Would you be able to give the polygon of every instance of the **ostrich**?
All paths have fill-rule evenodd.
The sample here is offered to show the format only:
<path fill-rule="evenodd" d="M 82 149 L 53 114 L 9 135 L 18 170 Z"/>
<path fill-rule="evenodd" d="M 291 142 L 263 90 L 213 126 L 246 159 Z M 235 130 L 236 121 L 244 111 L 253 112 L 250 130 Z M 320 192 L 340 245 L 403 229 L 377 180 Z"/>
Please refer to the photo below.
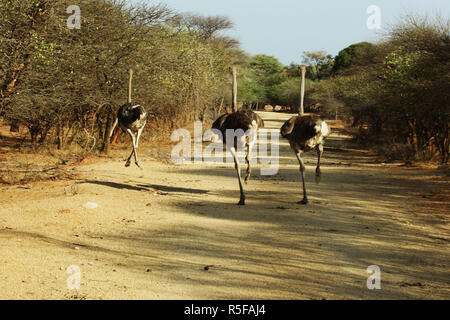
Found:
<path fill-rule="evenodd" d="M 315 148 L 318 156 L 318 160 L 316 170 L 316 183 L 319 183 L 321 178 L 320 162 L 323 151 L 323 146 L 326 138 L 330 132 L 327 124 L 317 115 L 304 115 L 304 104 L 305 84 L 306 66 L 299 66 L 299 70 L 301 74 L 301 80 L 300 102 L 299 115 L 291 118 L 284 123 L 280 130 L 281 136 L 289 141 L 291 148 L 295 153 L 299 162 L 303 188 L 303 199 L 298 203 L 307 205 L 308 201 L 305 184 L 305 166 L 301 156 L 303 152 L 307 152 Z"/>
<path fill-rule="evenodd" d="M 140 104 L 135 102 L 130 104 L 130 102 L 123 105 L 119 108 L 115 122 L 111 130 L 110 137 L 118 123 L 122 130 L 127 132 L 130 136 L 132 143 L 133 150 L 127 160 L 125 166 L 128 167 L 130 166 L 130 160 L 134 153 L 135 164 L 142 169 L 142 168 L 139 164 L 136 150 L 138 147 L 140 136 L 146 124 L 147 120 L 147 113 L 144 108 Z"/>
<path fill-rule="evenodd" d="M 240 200 L 238 205 L 245 205 L 245 196 L 241 176 L 239 163 L 236 151 L 240 145 L 240 147 L 245 146 L 247 169 L 246 175 L 244 180 L 246 184 L 250 177 L 251 172 L 250 159 L 250 151 L 256 141 L 256 131 L 260 128 L 264 128 L 264 123 L 260 116 L 251 110 L 245 110 L 222 115 L 213 123 L 212 128 L 219 130 L 222 134 L 222 140 L 223 144 L 227 145 L 226 140 L 226 130 L 237 130 L 242 129 L 245 133 L 249 130 L 254 130 L 253 134 L 241 136 L 234 136 L 234 142 L 231 147 L 229 145 L 229 150 L 233 156 L 239 183 L 240 191 Z"/>
<path fill-rule="evenodd" d="M 291 149 L 295 152 L 300 165 L 300 170 L 302 178 L 303 190 L 303 199 L 298 203 L 303 204 L 308 204 L 308 199 L 306 193 L 304 172 L 305 170 L 305 166 L 301 156 L 303 152 L 307 152 L 313 149 L 317 149 L 318 160 L 316 170 L 316 182 L 319 183 L 321 177 L 320 162 L 323 151 L 323 146 L 326 138 L 329 134 L 329 129 L 327 124 L 317 115 L 303 115 L 301 116 L 295 116 L 285 122 L 280 131 L 281 135 L 289 141 Z"/>

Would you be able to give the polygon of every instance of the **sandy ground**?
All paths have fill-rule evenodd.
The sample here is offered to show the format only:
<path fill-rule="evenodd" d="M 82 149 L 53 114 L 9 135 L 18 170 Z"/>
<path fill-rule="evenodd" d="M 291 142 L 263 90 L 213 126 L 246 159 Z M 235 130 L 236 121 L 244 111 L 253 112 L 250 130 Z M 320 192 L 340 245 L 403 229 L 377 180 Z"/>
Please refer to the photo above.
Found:
<path fill-rule="evenodd" d="M 74 168 L 80 179 L 37 183 L 18 186 L 0 186 L 0 299 L 446 299 L 450 298 L 449 245 L 449 231 L 448 176 L 436 170 L 378 163 L 364 151 L 354 149 L 347 138 L 334 134 L 327 142 L 323 160 L 321 185 L 314 184 L 315 152 L 307 153 L 307 186 L 311 203 L 306 206 L 295 203 L 301 199 L 301 188 L 298 164 L 286 141 L 280 141 L 280 170 L 276 176 L 261 176 L 257 164 L 247 190 L 247 206 L 236 206 L 239 196 L 238 185 L 233 165 L 202 164 L 178 166 L 148 159 L 143 145 L 140 151 L 144 170 L 124 167 L 124 156 Z M 381 267 L 381 290 L 368 290 L 366 284 L 369 274 L 365 271 L 370 264 Z M 69 290 L 67 267 L 77 265 L 81 272 L 80 290 Z M 289 114 L 261 113 L 268 128 L 279 128 Z M 94 210 L 81 206 L 89 201 L 99 204 Z"/>

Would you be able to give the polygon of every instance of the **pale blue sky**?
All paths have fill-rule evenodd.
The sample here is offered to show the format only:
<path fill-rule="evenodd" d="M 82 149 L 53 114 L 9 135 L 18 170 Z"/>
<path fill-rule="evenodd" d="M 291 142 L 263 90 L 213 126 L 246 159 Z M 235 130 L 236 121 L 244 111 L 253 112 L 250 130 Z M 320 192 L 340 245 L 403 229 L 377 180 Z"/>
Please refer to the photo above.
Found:
<path fill-rule="evenodd" d="M 207 15 L 223 15 L 228 17 L 235 23 L 235 28 L 230 34 L 240 41 L 242 49 L 251 54 L 265 54 L 277 57 L 283 64 L 287 65 L 291 62 L 300 63 L 302 51 L 314 51 L 323 50 L 333 55 L 337 54 L 340 50 L 353 43 L 364 41 L 376 41 L 380 36 L 380 31 L 370 30 L 365 26 L 369 15 L 365 12 L 370 5 L 377 5 L 381 10 L 381 25 L 383 30 L 394 23 L 399 16 L 406 13 L 434 14 L 438 13 L 447 18 L 450 16 L 450 0 L 332 0 L 312 1 L 290 0 L 166 0 L 154 1 L 146 0 L 152 3 L 162 2 L 179 12 L 186 12 Z"/>

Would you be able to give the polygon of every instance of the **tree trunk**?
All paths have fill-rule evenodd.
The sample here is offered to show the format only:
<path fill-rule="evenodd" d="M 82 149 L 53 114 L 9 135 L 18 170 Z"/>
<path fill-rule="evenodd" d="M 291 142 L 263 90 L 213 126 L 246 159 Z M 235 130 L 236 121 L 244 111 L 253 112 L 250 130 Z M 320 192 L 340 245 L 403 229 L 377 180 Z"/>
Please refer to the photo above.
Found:
<path fill-rule="evenodd" d="M 218 111 L 219 111 L 218 113 L 220 114 L 217 114 L 217 111 L 214 115 L 214 118 L 216 118 L 220 115 L 222 114 L 224 101 L 224 97 L 222 97 L 221 100 L 220 105 Z"/>
<path fill-rule="evenodd" d="M 103 149 L 102 151 L 109 156 L 111 148 L 111 146 L 109 134 L 111 130 L 113 123 L 111 114 L 113 113 L 111 107 L 109 107 L 110 109 L 110 111 L 107 115 L 106 127 L 104 133 L 104 137 L 103 142 L 104 140 Z"/>
<path fill-rule="evenodd" d="M 63 125 L 61 120 L 58 121 L 57 132 L 57 136 L 58 142 L 57 146 L 58 150 L 59 150 L 63 149 L 64 145 L 63 144 Z"/>
<path fill-rule="evenodd" d="M 16 119 L 15 121 L 12 121 L 10 125 L 10 132 L 19 132 L 19 123 Z"/>
<path fill-rule="evenodd" d="M 50 129 L 50 126 L 48 125 L 49 126 L 45 127 L 41 133 L 41 136 L 39 140 L 39 144 L 41 144 L 45 142 L 47 136 Z"/>
<path fill-rule="evenodd" d="M 120 135 L 120 134 L 122 131 L 122 130 L 118 124 L 114 130 L 112 137 L 110 137 L 110 144 L 113 145 L 117 143 L 117 140 Z"/>
<path fill-rule="evenodd" d="M 33 146 L 33 149 L 36 146 L 37 140 L 38 135 L 40 131 L 39 127 L 35 125 L 29 125 L 28 128 L 30 134 L 31 142 Z"/>

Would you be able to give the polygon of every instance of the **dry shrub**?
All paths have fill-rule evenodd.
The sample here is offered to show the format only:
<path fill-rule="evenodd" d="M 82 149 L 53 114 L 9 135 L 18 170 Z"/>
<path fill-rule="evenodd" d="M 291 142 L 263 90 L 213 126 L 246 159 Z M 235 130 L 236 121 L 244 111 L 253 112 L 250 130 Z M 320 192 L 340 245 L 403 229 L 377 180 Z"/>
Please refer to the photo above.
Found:
<path fill-rule="evenodd" d="M 33 182 L 42 181 L 54 180 L 67 179 L 75 179 L 75 174 L 65 169 L 57 167 L 50 167 L 38 169 L 33 166 L 29 164 L 20 164 L 13 167 L 8 168 L 0 170 L 0 184 L 14 185 L 19 184 L 25 184 Z"/>
<path fill-rule="evenodd" d="M 415 158 L 415 154 L 413 149 L 410 145 L 402 143 L 394 143 L 392 144 L 386 144 L 378 145 L 376 148 L 377 153 L 382 156 L 386 157 L 386 159 L 390 161 L 397 160 L 419 160 Z"/>

